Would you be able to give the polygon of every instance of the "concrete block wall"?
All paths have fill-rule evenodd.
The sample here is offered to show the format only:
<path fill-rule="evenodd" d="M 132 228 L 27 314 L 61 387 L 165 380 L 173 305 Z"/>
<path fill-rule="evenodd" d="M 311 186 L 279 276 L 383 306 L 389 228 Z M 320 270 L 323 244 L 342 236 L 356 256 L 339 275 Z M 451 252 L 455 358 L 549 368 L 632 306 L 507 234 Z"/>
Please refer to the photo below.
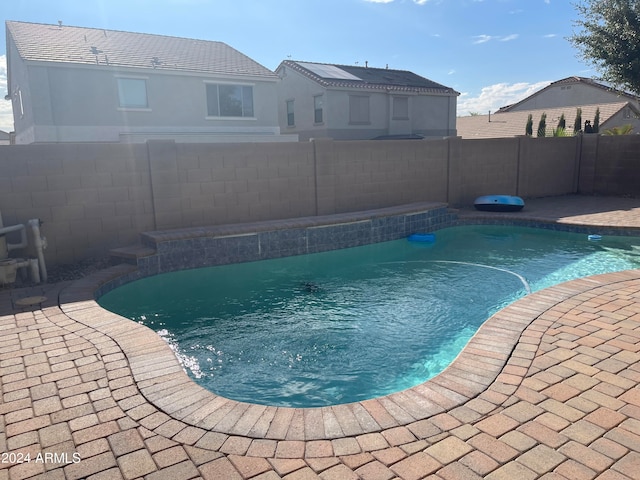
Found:
<path fill-rule="evenodd" d="M 579 149 L 582 137 L 557 137 L 541 139 L 537 138 L 519 137 L 519 161 L 517 195 L 524 197 L 538 197 L 560 195 L 577 191 L 579 153 Z"/>
<path fill-rule="evenodd" d="M 594 176 L 594 192 L 609 195 L 623 194 L 636 196 L 640 195 L 640 135 L 625 135 L 623 136 L 599 136 L 597 148 Z"/>
<path fill-rule="evenodd" d="M 149 141 L 148 146 L 157 230 L 245 222 L 315 215 L 313 147 L 310 143 L 263 144 L 177 144 L 171 141 Z"/>
<path fill-rule="evenodd" d="M 474 199 L 481 195 L 494 194 L 517 195 L 519 138 L 502 138 L 498 139 L 466 140 L 458 139 L 449 140 L 450 144 L 449 163 L 449 189 L 448 202 L 453 205 L 467 205 L 472 204 Z"/>
<path fill-rule="evenodd" d="M 447 166 L 448 148 L 448 141 L 347 141 L 315 140 L 317 169 L 318 215 L 329 214 L 360 210 L 367 210 L 388 206 L 427 201 L 447 202 L 448 170 Z"/>
<path fill-rule="evenodd" d="M 39 218 L 44 222 L 41 231 L 48 241 L 45 257 L 52 264 L 69 263 L 95 255 L 103 254 L 106 249 L 136 241 L 141 231 L 155 228 L 152 209 L 146 145 L 124 145 L 60 144 L 52 145 L 36 144 L 32 145 L 14 145 L 0 147 L 0 209 L 5 225 L 24 224 L 30 219 Z"/>
<path fill-rule="evenodd" d="M 0 146 L 0 210 L 5 226 L 39 218 L 45 221 L 42 230 L 50 245 L 44 254 L 49 265 L 70 263 L 138 242 L 141 232 L 296 218 L 376 209 L 418 202 L 445 202 L 452 206 L 470 205 L 477 196 L 496 193 L 535 197 L 581 192 L 614 195 L 640 195 L 640 135 L 609 137 L 595 135 L 569 138 L 516 138 L 465 140 L 456 138 L 428 141 L 345 141 L 317 140 L 312 142 L 264 144 L 177 144 L 172 141 L 151 141 L 146 144 L 41 144 Z"/>

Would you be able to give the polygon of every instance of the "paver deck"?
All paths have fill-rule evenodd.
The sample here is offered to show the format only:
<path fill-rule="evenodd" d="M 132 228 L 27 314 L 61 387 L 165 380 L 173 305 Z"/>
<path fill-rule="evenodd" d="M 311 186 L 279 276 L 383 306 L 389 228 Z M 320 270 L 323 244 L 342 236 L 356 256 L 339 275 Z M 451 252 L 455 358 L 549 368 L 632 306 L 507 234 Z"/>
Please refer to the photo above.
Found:
<path fill-rule="evenodd" d="M 92 294 L 100 284 L 132 266 L 119 266 L 74 282 L 0 291 L 0 479 L 211 479 L 238 480 L 463 479 L 640 479 L 640 269 L 572 281 L 525 297 L 490 318 L 447 371 L 420 386 L 379 399 L 324 408 L 293 409 L 244 404 L 213 395 L 194 384 L 182 370 L 167 345 L 150 330 L 98 308 Z M 569 196 L 531 201 L 520 214 L 540 221 L 640 229 L 640 201 L 632 199 Z M 33 306 L 17 300 L 41 296 Z M 479 215 L 471 211 L 460 211 L 461 217 Z"/>

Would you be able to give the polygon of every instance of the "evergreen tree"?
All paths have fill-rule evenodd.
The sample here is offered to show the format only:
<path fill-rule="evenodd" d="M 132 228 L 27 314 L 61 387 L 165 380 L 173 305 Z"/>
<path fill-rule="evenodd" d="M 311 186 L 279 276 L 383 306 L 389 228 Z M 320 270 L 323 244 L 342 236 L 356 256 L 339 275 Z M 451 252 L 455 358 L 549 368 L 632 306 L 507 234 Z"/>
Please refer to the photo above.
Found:
<path fill-rule="evenodd" d="M 576 117 L 574 123 L 574 134 L 576 134 L 580 132 L 582 127 L 582 112 L 581 108 L 578 107 L 576 113 Z"/>
<path fill-rule="evenodd" d="M 532 136 L 532 124 L 533 126 L 532 114 L 529 114 L 527 120 L 525 131 L 526 135 L 528 136 Z"/>
<path fill-rule="evenodd" d="M 543 113 L 541 116 L 538 127 L 537 134 L 538 137 L 545 137 L 546 135 L 546 113 Z"/>
<path fill-rule="evenodd" d="M 562 113 L 558 123 L 558 128 L 565 129 L 566 129 L 566 121 L 564 113 Z"/>
<path fill-rule="evenodd" d="M 592 129 L 593 127 L 593 133 L 599 133 L 600 113 L 599 106 L 596 110 L 593 124 Z"/>

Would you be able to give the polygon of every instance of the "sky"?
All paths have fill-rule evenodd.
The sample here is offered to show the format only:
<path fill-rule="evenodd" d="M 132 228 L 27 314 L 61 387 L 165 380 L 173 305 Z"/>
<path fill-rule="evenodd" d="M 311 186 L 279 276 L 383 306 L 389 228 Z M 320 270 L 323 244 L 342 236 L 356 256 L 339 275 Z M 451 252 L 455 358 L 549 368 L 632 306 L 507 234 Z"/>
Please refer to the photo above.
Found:
<path fill-rule="evenodd" d="M 578 52 L 567 39 L 573 33 L 578 14 L 570 0 L 12 0 L 0 9 L 0 20 L 22 21 L 57 25 L 60 20 L 66 25 L 166 35 L 224 42 L 271 70 L 287 59 L 302 61 L 351 65 L 408 70 L 459 91 L 457 116 L 494 112 L 500 107 L 516 102 L 555 81 L 571 76 L 593 77 L 597 72 L 578 58 Z M 0 33 L 0 130 L 13 131 L 13 120 L 10 102 L 3 99 L 7 92 L 6 37 Z"/>

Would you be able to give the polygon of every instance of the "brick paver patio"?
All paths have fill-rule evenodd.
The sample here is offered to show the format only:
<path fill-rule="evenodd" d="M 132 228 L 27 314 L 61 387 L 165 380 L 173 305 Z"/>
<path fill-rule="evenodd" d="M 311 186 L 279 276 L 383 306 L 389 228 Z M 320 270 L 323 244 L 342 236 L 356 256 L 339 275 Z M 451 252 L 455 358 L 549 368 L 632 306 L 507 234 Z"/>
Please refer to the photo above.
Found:
<path fill-rule="evenodd" d="M 486 322 L 455 362 L 441 375 L 412 389 L 375 400 L 323 408 L 292 409 L 243 404 L 213 395 L 190 382 L 166 344 L 150 330 L 98 308 L 92 293 L 102 282 L 131 267 L 119 266 L 76 282 L 0 291 L 0 479 L 219 479 L 226 480 L 475 479 L 640 479 L 640 269 L 572 281 L 528 296 L 501 311 Z M 640 228 L 640 202 L 632 199 L 599 199 L 595 196 L 533 200 L 521 214 L 549 221 Z M 18 299 L 40 296 L 47 297 L 33 306 L 19 306 Z"/>

